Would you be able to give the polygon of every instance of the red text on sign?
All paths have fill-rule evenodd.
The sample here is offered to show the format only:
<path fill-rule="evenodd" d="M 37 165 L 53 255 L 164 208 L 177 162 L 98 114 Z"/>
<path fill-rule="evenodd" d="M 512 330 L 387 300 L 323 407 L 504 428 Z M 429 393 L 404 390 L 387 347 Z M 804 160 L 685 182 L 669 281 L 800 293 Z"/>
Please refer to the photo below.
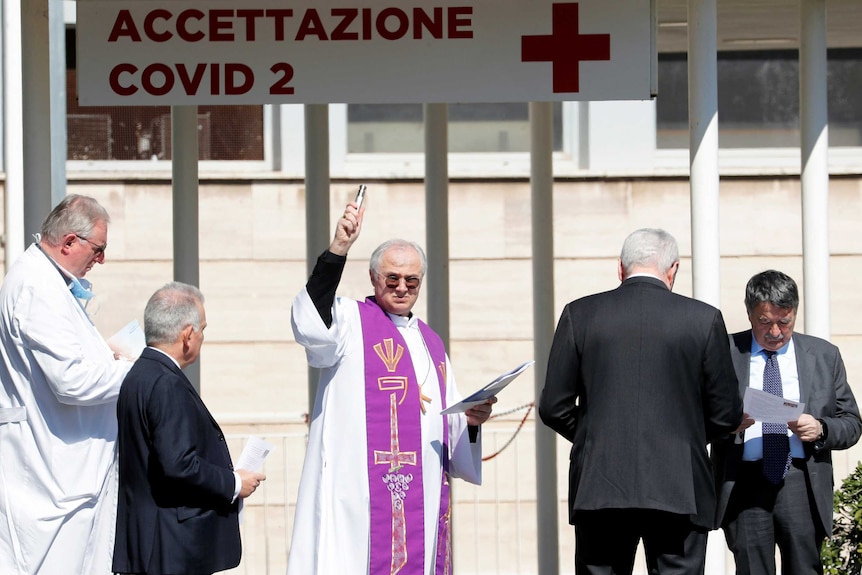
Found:
<path fill-rule="evenodd" d="M 260 34 L 270 35 L 276 41 L 297 40 L 334 41 L 367 40 L 379 38 L 387 40 L 415 39 L 473 39 L 472 6 L 453 6 L 428 9 L 418 7 L 408 10 L 397 7 L 389 7 L 376 10 L 369 8 L 333 8 L 328 11 L 309 9 L 295 12 L 291 9 L 214 9 L 208 10 L 190 9 L 175 11 L 164 8 L 153 9 L 137 19 L 128 8 L 119 10 L 109 35 L 108 42 L 118 42 L 125 39 L 132 42 L 141 42 L 145 39 L 157 43 L 167 42 L 176 38 L 188 43 L 205 42 L 254 42 Z"/>
<path fill-rule="evenodd" d="M 251 68 L 242 63 L 200 63 L 192 67 L 181 63 L 170 65 L 162 63 L 153 63 L 141 69 L 129 63 L 114 66 L 109 76 L 109 84 L 112 91 L 121 96 L 132 96 L 141 89 L 148 94 L 155 96 L 163 96 L 171 92 L 179 81 L 183 93 L 190 96 L 203 94 L 214 95 L 241 95 L 249 92 L 254 84 L 254 74 Z"/>

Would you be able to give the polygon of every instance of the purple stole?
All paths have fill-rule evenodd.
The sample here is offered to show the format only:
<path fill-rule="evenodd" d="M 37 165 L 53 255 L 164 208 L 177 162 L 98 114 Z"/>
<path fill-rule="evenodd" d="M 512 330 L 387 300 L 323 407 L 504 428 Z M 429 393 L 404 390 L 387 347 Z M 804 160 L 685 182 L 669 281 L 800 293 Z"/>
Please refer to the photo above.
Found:
<path fill-rule="evenodd" d="M 425 552 L 436 552 L 436 575 L 451 574 L 450 507 L 448 472 L 448 426 L 445 420 L 443 425 L 442 452 L 443 456 L 441 477 L 428 479 L 441 481 L 441 499 L 438 511 L 438 540 L 436 549 L 425 550 L 425 519 L 422 459 L 421 417 L 448 417 L 438 414 L 445 406 L 445 350 L 441 339 L 423 322 L 419 321 L 419 327 L 434 365 L 443 404 L 423 416 L 421 404 L 421 391 L 406 343 L 396 326 L 370 296 L 365 302 L 358 302 L 362 328 L 365 365 L 365 382 L 367 453 L 370 505 L 370 574 L 424 575 Z"/>

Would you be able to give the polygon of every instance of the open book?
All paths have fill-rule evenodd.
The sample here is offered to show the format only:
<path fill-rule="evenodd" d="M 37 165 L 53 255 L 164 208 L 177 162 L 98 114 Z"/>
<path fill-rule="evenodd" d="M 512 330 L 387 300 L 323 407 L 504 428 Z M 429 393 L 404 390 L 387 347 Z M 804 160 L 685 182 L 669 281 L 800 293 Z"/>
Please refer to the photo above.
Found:
<path fill-rule="evenodd" d="M 461 401 L 447 408 L 440 413 L 447 414 L 463 412 L 472 407 L 483 403 L 491 397 L 495 396 L 512 381 L 535 362 L 531 360 L 522 364 L 510 371 L 499 376 L 490 383 Z"/>

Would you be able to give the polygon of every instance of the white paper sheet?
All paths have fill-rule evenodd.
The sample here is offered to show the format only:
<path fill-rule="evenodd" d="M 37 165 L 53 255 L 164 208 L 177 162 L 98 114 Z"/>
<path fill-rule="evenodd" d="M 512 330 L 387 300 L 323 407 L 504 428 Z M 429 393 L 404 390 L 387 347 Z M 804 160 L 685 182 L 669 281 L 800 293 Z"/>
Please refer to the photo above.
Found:
<path fill-rule="evenodd" d="M 136 360 L 146 346 L 145 335 L 137 319 L 134 319 L 109 338 L 107 342 L 112 351 L 129 360 Z"/>
<path fill-rule="evenodd" d="M 262 469 L 264 461 L 275 446 L 267 441 L 257 436 L 250 436 L 235 466 L 236 469 L 244 469 L 250 471 L 257 472 Z"/>
<path fill-rule="evenodd" d="M 780 397 L 764 391 L 748 387 L 745 391 L 743 400 L 745 413 L 755 420 L 768 423 L 785 423 L 798 420 L 806 404 Z"/>
<path fill-rule="evenodd" d="M 447 414 L 463 412 L 472 407 L 483 403 L 491 397 L 495 396 L 512 381 L 535 362 L 531 360 L 520 365 L 511 371 L 503 374 L 479 390 L 455 404 L 442 411 L 441 414 Z"/>

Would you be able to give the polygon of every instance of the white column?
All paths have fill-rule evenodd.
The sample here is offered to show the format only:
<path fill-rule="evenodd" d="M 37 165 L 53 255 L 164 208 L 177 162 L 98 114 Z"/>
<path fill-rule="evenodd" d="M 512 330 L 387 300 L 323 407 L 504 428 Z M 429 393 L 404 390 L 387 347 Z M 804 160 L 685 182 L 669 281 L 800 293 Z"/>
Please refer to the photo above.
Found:
<path fill-rule="evenodd" d="M 556 323 L 556 312 L 554 304 L 553 194 L 553 107 L 551 103 L 531 103 L 529 104 L 531 159 L 531 202 L 533 297 L 533 313 L 535 373 L 535 399 L 538 403 L 546 374 L 548 357 Z M 538 575 L 557 575 L 559 571 L 559 555 L 556 436 L 554 431 L 540 423 L 537 418 L 535 437 L 536 464 Z"/>
<path fill-rule="evenodd" d="M 717 62 L 717 15 L 716 0 L 689 0 L 688 19 L 688 71 L 689 93 L 691 218 L 693 297 L 718 307 L 720 303 L 719 185 L 718 157 Z M 726 575 L 726 546 L 721 530 L 709 533 L 706 560 L 706 575 Z"/>
<path fill-rule="evenodd" d="M 688 49 L 691 215 L 693 296 L 715 306 L 720 306 L 719 191 L 718 153 L 717 68 L 717 19 L 716 0 L 689 0 L 688 29 Z"/>
<path fill-rule="evenodd" d="M 277 147 L 279 156 L 278 167 L 284 177 L 303 177 L 305 170 L 305 141 L 304 137 L 305 129 L 305 113 L 304 106 L 300 104 L 282 104 L 278 106 L 279 141 Z"/>
<path fill-rule="evenodd" d="M 800 40 L 799 63 L 800 91 L 801 171 L 803 254 L 804 331 L 808 334 L 830 339 L 829 242 L 829 193 L 827 93 L 826 18 L 825 0 L 802 0 L 800 4 Z"/>
<path fill-rule="evenodd" d="M 23 119 L 22 60 L 21 0 L 3 0 L 2 6 L 3 32 L 3 114 L 4 139 L 3 143 L 5 180 L 5 235 L 4 239 L 5 269 L 8 270 L 11 265 L 24 250 L 27 243 L 26 235 L 39 230 L 26 230 L 24 224 L 24 178 L 23 155 Z"/>

